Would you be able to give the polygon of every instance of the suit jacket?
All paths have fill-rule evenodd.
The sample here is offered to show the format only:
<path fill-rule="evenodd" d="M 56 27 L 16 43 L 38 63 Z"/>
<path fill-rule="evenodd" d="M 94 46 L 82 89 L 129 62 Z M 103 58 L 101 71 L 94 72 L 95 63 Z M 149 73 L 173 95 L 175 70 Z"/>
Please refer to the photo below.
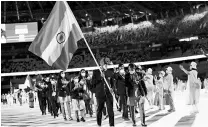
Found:
<path fill-rule="evenodd" d="M 104 79 L 102 77 L 100 72 L 98 71 L 94 71 L 92 79 L 92 82 L 95 87 L 96 91 L 95 94 L 96 98 L 102 98 L 100 99 L 107 97 L 112 97 L 112 95 L 109 90 L 106 84 L 105 83 Z M 107 70 L 107 71 L 103 73 L 105 73 L 105 77 L 108 82 L 109 85 L 111 86 L 108 86 L 112 88 L 112 85 L 110 84 L 110 80 L 112 76 L 112 75 L 111 71 Z"/>
<path fill-rule="evenodd" d="M 132 74 L 128 73 L 125 75 L 125 81 L 128 93 L 128 95 L 127 93 L 128 97 L 133 97 L 135 96 L 135 92 L 137 88 L 137 96 L 144 96 L 146 95 L 145 90 L 146 92 L 146 88 L 144 84 L 143 86 L 142 83 L 138 83 L 138 84 L 134 81 L 138 81 L 142 78 L 136 73 Z"/>
<path fill-rule="evenodd" d="M 126 95 L 126 91 L 125 78 L 125 74 L 124 77 L 122 76 L 118 73 L 115 74 L 115 79 L 116 83 L 115 83 L 117 91 L 117 94 L 120 95 Z"/>

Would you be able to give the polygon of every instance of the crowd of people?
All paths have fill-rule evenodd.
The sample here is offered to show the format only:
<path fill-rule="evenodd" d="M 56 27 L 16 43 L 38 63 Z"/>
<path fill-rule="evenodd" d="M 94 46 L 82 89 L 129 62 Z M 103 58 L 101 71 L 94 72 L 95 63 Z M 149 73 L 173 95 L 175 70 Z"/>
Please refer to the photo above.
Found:
<path fill-rule="evenodd" d="M 169 112 L 175 112 L 174 95 L 173 97 L 174 90 L 178 89 L 182 91 L 184 90 L 188 91 L 187 100 L 186 104 L 193 106 L 191 113 L 198 113 L 199 111 L 197 105 L 199 102 L 200 91 L 202 82 L 198 77 L 197 67 L 197 63 L 191 62 L 189 69 L 185 69 L 181 64 L 179 67 L 188 77 L 186 85 L 182 85 L 182 81 L 178 79 L 175 86 L 172 73 L 173 69 L 170 67 L 158 71 L 158 74 L 153 76 L 151 68 L 145 69 L 132 63 L 131 62 L 126 69 L 123 64 L 119 64 L 119 66 L 113 70 L 108 69 L 108 65 L 112 62 L 103 57 L 100 63 L 101 67 L 101 72 L 97 70 L 89 70 L 87 71 L 83 69 L 72 77 L 69 77 L 63 70 L 57 75 L 53 74 L 49 75 L 37 75 L 35 84 L 40 108 L 42 115 L 46 115 L 46 109 L 55 118 L 62 114 L 64 120 L 73 120 L 85 122 L 86 117 L 91 117 L 96 114 L 98 127 L 102 125 L 102 117 L 109 118 L 109 125 L 113 127 L 115 123 L 114 118 L 114 105 L 117 101 L 117 110 L 122 112 L 122 118 L 125 120 L 131 120 L 134 126 L 136 126 L 135 113 L 138 112 L 137 108 L 139 109 L 140 117 L 142 126 L 146 126 L 145 121 L 144 103 L 148 103 L 151 108 L 158 108 L 160 110 L 167 110 L 164 105 L 170 105 Z M 208 76 L 204 80 L 205 89 L 208 90 Z M 73 111 L 76 116 L 71 116 Z"/>
<path fill-rule="evenodd" d="M 37 95 L 36 95 L 35 91 L 32 91 L 32 90 L 28 92 L 25 90 L 19 89 L 19 90 L 13 93 L 11 92 L 2 94 L 1 97 L 1 101 L 3 105 L 7 105 L 11 106 L 15 105 L 19 105 L 21 106 L 25 104 L 29 104 L 31 101 L 30 97 L 32 93 L 34 101 L 32 102 L 36 102 Z M 33 105 L 32 107 L 34 107 Z"/>
<path fill-rule="evenodd" d="M 178 57 L 176 56 L 172 56 L 171 52 L 167 52 L 165 56 L 158 55 L 158 57 L 152 58 L 151 55 L 151 50 L 147 48 L 144 48 L 132 50 L 128 45 L 126 48 L 130 48 L 128 51 L 128 49 L 126 50 L 124 48 L 119 50 L 119 49 L 111 51 L 109 48 L 103 52 L 101 48 L 96 52 L 94 52 L 96 59 L 99 61 L 101 58 L 106 56 L 109 57 L 114 64 L 122 63 L 137 62 L 147 61 L 152 60 L 169 58 L 174 57 Z M 36 58 L 25 58 L 24 61 L 4 61 L 0 63 L 2 64 L 1 69 L 2 73 L 19 72 L 24 72 L 38 70 L 49 70 L 56 69 L 47 65 L 46 62 L 40 59 Z M 69 68 L 73 68 L 90 67 L 95 66 L 95 63 L 90 53 L 85 51 L 80 52 L 75 54 L 69 64 Z M 193 47 L 194 50 L 197 50 L 197 53 L 194 55 L 201 54 L 199 47 L 195 46 L 197 47 Z M 205 48 L 204 46 L 205 52 L 208 48 L 207 43 L 202 43 L 200 40 L 200 44 L 205 44 Z M 193 55 L 192 51 L 188 50 L 189 53 L 188 53 L 183 56 L 192 55 Z M 121 52 L 121 50 L 125 50 L 125 51 L 126 52 Z M 133 46 L 137 48 L 137 45 Z M 196 42 L 195 45 L 197 45 Z M 169 54 L 171 55 L 166 55 Z"/>
<path fill-rule="evenodd" d="M 90 32 L 85 34 L 86 39 L 91 48 L 100 48 L 109 49 L 105 46 L 115 45 L 113 46 L 128 44 L 132 44 L 143 45 L 142 41 L 143 42 L 150 42 L 155 41 L 165 43 L 164 40 L 168 40 L 170 38 L 181 38 L 199 34 L 200 33 L 207 33 L 207 17 L 208 15 L 207 12 L 199 13 L 192 15 L 180 16 L 172 18 L 168 18 L 160 20 L 152 21 L 144 21 L 137 24 L 129 24 L 122 26 L 114 25 L 116 26 L 109 26 L 101 28 L 96 28 L 95 32 Z M 39 70 L 47 70 L 54 69 L 50 67 L 43 61 L 31 58 L 27 61 L 17 62 L 7 61 L 0 63 L 2 64 L 1 69 L 3 73 L 17 72 L 32 71 L 32 69 Z M 110 57 L 114 64 L 118 61 L 123 63 L 130 62 L 134 62 L 147 61 L 151 56 L 148 54 L 146 54 L 147 50 L 141 50 L 138 54 L 138 52 L 129 51 L 125 53 L 114 53 Z M 74 65 L 72 61 L 69 67 L 71 68 L 91 66 L 95 63 L 80 61 Z M 21 52 L 25 55 L 30 53 L 25 52 L 28 50 L 28 46 L 26 46 L 27 49 L 17 49 L 13 49 L 5 54 L 13 52 Z M 78 42 L 78 48 L 86 48 L 86 45 L 83 40 Z M 90 57 L 88 61 L 92 61 L 91 54 L 85 55 L 84 59 Z M 202 46 L 207 50 L 208 48 L 206 39 Z M 203 42 L 199 42 L 196 44 L 197 42 L 192 43 L 196 45 L 201 45 Z M 195 46 L 192 46 L 193 49 L 199 49 Z M 121 59 L 115 59 L 122 55 Z M 77 60 L 74 58 L 71 60 Z M 196 51 L 191 51 L 194 52 Z M 79 53 L 78 56 L 79 58 Z"/>

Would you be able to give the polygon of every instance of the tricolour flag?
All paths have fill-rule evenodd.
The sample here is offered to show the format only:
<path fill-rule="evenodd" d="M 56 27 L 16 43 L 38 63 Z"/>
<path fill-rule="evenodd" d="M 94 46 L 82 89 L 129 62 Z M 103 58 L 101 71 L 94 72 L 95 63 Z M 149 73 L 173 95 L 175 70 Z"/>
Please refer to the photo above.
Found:
<path fill-rule="evenodd" d="M 10 81 L 10 93 L 13 93 L 13 86 L 11 80 Z"/>
<path fill-rule="evenodd" d="M 78 48 L 77 43 L 80 39 L 84 38 L 83 34 L 69 6 L 66 1 L 57 1 L 53 8 L 53 9 L 48 18 L 44 24 L 42 28 L 30 46 L 28 50 L 45 60 L 49 66 L 52 66 L 58 69 L 66 70 L 68 67 L 70 60 L 71 60 L 74 53 L 77 49 Z"/>
<path fill-rule="evenodd" d="M 32 83 L 31 79 L 29 75 L 27 75 L 26 79 L 24 84 L 26 88 L 28 87 L 32 89 L 34 89 Z"/>

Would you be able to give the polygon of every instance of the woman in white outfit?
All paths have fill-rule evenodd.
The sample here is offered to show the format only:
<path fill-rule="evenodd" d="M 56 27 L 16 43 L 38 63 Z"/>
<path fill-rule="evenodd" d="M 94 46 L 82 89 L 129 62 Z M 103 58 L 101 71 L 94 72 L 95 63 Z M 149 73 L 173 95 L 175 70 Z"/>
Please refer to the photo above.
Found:
<path fill-rule="evenodd" d="M 206 94 L 208 91 L 208 77 L 204 79 L 205 92 Z"/>
<path fill-rule="evenodd" d="M 181 64 L 180 67 L 180 69 L 185 72 L 188 76 L 188 80 L 187 85 L 189 85 L 188 88 L 189 86 L 188 93 L 189 94 L 188 97 L 189 97 L 188 100 L 188 104 L 193 106 L 191 107 L 193 108 L 191 112 L 192 113 L 196 112 L 197 114 L 198 112 L 198 110 L 197 105 L 199 101 L 199 93 L 201 86 L 201 84 L 197 77 L 198 74 L 197 69 L 197 64 L 195 62 L 191 62 L 190 67 L 190 71 L 188 71 L 185 69 L 184 68 Z"/>
<path fill-rule="evenodd" d="M 153 108 L 154 97 L 153 99 L 154 95 L 154 90 L 153 79 L 152 70 L 153 69 L 149 68 L 148 69 L 145 76 L 144 76 L 146 88 L 147 88 L 147 98 L 150 104 L 150 108 Z"/>
<path fill-rule="evenodd" d="M 159 110 L 163 110 L 164 109 L 163 98 L 163 86 L 164 82 L 163 81 L 163 77 L 165 76 L 165 72 L 163 71 L 159 71 L 159 79 L 157 79 L 156 75 L 154 78 L 156 85 L 156 90 L 155 101 L 155 105 L 158 105 L 159 106 Z M 158 102 L 160 103 L 157 103 Z"/>

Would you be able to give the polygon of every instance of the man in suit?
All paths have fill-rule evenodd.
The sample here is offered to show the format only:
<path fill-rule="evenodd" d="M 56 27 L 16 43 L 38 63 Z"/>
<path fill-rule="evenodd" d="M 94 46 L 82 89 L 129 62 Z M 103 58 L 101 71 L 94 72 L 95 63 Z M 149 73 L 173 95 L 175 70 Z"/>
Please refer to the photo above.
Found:
<path fill-rule="evenodd" d="M 125 78 L 125 73 L 124 66 L 123 64 L 119 64 L 119 71 L 120 72 L 116 73 L 115 78 L 116 83 L 114 84 L 116 84 L 116 88 L 117 94 L 118 94 L 120 98 L 120 104 L 121 102 L 120 107 L 121 108 L 123 108 L 123 113 L 122 118 L 125 120 L 129 120 L 128 115 L 127 99 L 126 91 Z"/>
<path fill-rule="evenodd" d="M 170 67 L 169 66 L 166 70 L 166 74 L 167 74 L 164 78 L 164 94 L 168 95 L 168 98 L 166 99 L 170 99 L 165 101 L 165 102 L 169 101 L 170 103 L 169 102 L 170 108 L 168 111 L 170 112 L 174 112 L 175 110 L 175 108 L 173 98 L 174 86 L 173 81 L 172 68 Z"/>
<path fill-rule="evenodd" d="M 142 126 L 146 126 L 145 121 L 145 117 L 144 106 L 145 96 L 147 95 L 146 91 L 146 85 L 145 87 L 144 83 L 141 83 L 142 77 L 136 73 L 135 69 L 136 67 L 135 65 L 131 63 L 128 67 L 129 73 L 128 72 L 125 76 L 126 91 L 128 96 L 128 105 L 129 105 L 131 110 L 131 114 L 133 125 L 134 126 L 136 126 L 135 115 L 135 108 L 137 105 L 138 103 L 139 107 L 140 113 L 141 124 Z"/>
<path fill-rule="evenodd" d="M 112 75 L 113 75 L 111 71 L 107 70 L 107 64 L 108 64 L 105 59 L 102 60 L 105 62 L 101 62 L 102 70 L 104 72 L 100 73 L 99 71 L 95 71 L 92 79 L 94 85 L 95 83 L 96 87 L 96 95 L 98 108 L 97 109 L 97 122 L 98 126 L 101 126 L 102 118 L 102 112 L 105 104 L 105 102 L 107 106 L 107 110 L 109 117 L 109 123 L 110 127 L 113 127 L 114 125 L 114 119 L 113 102 L 113 98 L 112 94 L 111 94 L 113 90 L 112 89 L 112 85 L 111 87 L 110 82 Z M 105 77 L 107 81 L 111 88 L 109 89 L 107 85 L 104 80 L 104 76 Z"/>

